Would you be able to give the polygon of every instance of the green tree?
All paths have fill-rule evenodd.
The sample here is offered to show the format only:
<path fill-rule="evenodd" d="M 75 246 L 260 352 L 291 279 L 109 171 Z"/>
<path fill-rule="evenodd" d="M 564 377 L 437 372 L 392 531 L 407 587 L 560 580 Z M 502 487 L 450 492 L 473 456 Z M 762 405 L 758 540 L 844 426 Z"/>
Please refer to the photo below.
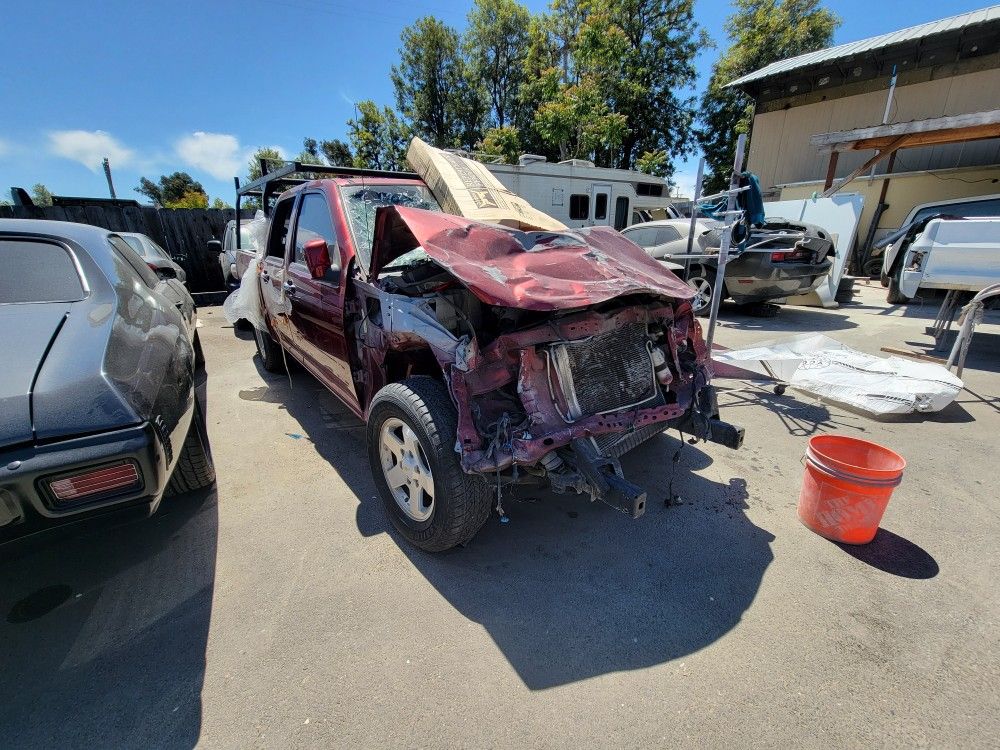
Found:
<path fill-rule="evenodd" d="M 203 209 L 208 207 L 208 195 L 201 191 L 191 189 L 185 192 L 175 200 L 168 200 L 164 202 L 163 207 L 169 209 L 177 209 L 186 208 Z"/>
<path fill-rule="evenodd" d="M 52 194 L 44 184 L 38 183 L 32 187 L 32 199 L 35 205 L 40 206 L 53 206 Z"/>
<path fill-rule="evenodd" d="M 475 0 L 474 6 L 468 17 L 468 29 L 465 36 L 464 45 L 469 63 L 469 76 L 481 84 L 488 96 L 492 121 L 500 129 L 517 121 L 518 93 L 524 78 L 524 63 L 528 50 L 531 15 L 527 9 L 514 0 Z"/>
<path fill-rule="evenodd" d="M 625 117 L 628 126 L 619 143 L 607 142 L 596 149 L 596 161 L 625 169 L 632 169 L 643 152 L 665 151 L 671 159 L 689 152 L 693 145 L 694 100 L 679 95 L 696 81 L 695 56 L 710 43 L 694 21 L 694 0 L 593 0 L 586 5 L 586 13 L 572 48 L 576 73 L 582 78 L 590 76 L 610 112 Z"/>
<path fill-rule="evenodd" d="M 232 209 L 233 207 L 222 199 L 217 197 L 212 200 L 210 208 L 215 209 Z"/>
<path fill-rule="evenodd" d="M 560 159 L 587 158 L 601 151 L 605 152 L 620 146 L 630 131 L 626 115 L 613 112 L 601 96 L 598 83 L 589 75 L 577 83 L 561 85 L 556 95 L 539 107 L 535 119 L 535 128 L 545 143 L 558 146 Z"/>
<path fill-rule="evenodd" d="M 424 17 L 404 29 L 401 35 L 400 61 L 391 68 L 391 75 L 397 107 L 413 132 L 436 146 L 444 148 L 459 146 L 469 148 L 480 139 L 486 109 L 484 89 L 471 76 L 471 72 L 462 57 L 459 34 L 435 17 Z"/>
<path fill-rule="evenodd" d="M 320 141 L 319 147 L 325 158 L 327 163 L 332 166 L 352 166 L 354 158 L 349 145 L 343 141 L 337 139 Z"/>
<path fill-rule="evenodd" d="M 707 89 L 702 98 L 699 112 L 700 126 L 696 134 L 705 156 L 708 173 L 703 188 L 706 193 L 715 192 L 726 188 L 734 159 L 736 141 L 739 133 L 749 133 L 753 115 L 753 101 L 745 93 L 725 86 L 730 82 L 774 62 L 829 46 L 841 19 L 820 5 L 819 0 L 734 0 L 736 11 L 727 20 L 726 29 L 731 44 L 714 64 Z"/>
<path fill-rule="evenodd" d="M 259 147 L 251 157 L 248 163 L 248 170 L 246 178 L 246 182 L 251 182 L 260 178 L 262 174 L 259 160 L 264 159 L 268 164 L 272 168 L 285 162 L 285 160 L 277 149 L 269 147 Z"/>
<path fill-rule="evenodd" d="M 143 176 L 140 180 L 140 185 L 133 189 L 139 193 L 149 198 L 153 204 L 164 207 L 185 200 L 185 196 L 190 193 L 199 193 L 205 196 L 205 202 L 207 206 L 207 195 L 202 185 L 185 172 L 175 172 L 169 175 L 161 175 L 157 184 Z"/>
<path fill-rule="evenodd" d="M 380 108 L 372 100 L 365 100 L 357 104 L 358 114 L 347 123 L 354 165 L 363 168 L 397 171 L 405 168 L 405 154 L 410 136 L 408 129 L 389 107 Z"/>
<path fill-rule="evenodd" d="M 657 151 L 646 151 L 636 159 L 636 169 L 641 172 L 662 177 L 668 176 L 669 170 L 669 156 L 667 152 L 663 150 Z"/>
<path fill-rule="evenodd" d="M 476 150 L 489 157 L 501 157 L 504 163 L 511 164 L 516 164 L 522 151 L 522 147 L 518 129 L 510 126 L 491 128 L 487 130 L 481 142 L 477 144 Z"/>

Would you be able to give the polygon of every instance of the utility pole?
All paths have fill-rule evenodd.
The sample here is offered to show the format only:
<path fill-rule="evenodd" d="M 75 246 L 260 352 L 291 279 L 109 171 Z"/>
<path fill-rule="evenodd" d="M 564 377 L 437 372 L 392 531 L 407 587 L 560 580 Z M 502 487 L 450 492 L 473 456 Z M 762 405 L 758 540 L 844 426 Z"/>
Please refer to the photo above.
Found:
<path fill-rule="evenodd" d="M 116 195 L 113 183 L 109 160 L 106 156 L 103 160 L 103 167 L 107 181 L 110 193 L 112 199 L 116 199 Z"/>

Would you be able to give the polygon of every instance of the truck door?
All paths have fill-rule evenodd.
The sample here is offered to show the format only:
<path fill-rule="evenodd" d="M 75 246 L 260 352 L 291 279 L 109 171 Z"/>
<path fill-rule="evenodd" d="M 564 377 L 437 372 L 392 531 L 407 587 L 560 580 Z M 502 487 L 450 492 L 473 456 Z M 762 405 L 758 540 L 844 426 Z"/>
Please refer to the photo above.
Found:
<path fill-rule="evenodd" d="M 286 260 L 292 222 L 293 210 L 297 196 L 293 195 L 278 201 L 271 213 L 265 256 L 263 260 L 260 278 L 262 298 L 274 333 L 283 347 L 292 351 L 297 351 L 289 318 L 290 311 L 283 285 L 285 280 Z"/>
<path fill-rule="evenodd" d="M 330 389 L 349 403 L 357 403 L 348 358 L 343 316 L 343 291 L 346 284 L 338 241 L 326 195 L 318 190 L 303 193 L 298 207 L 284 288 L 291 309 L 290 322 L 306 367 Z M 322 278 L 313 278 L 306 263 L 305 252 L 306 242 L 322 238 L 327 244 L 331 265 Z"/>
<path fill-rule="evenodd" d="M 611 225 L 611 214 L 609 206 L 611 198 L 612 188 L 610 184 L 605 184 L 595 183 L 592 187 L 592 197 L 594 209 L 593 216 L 593 225 Z"/>

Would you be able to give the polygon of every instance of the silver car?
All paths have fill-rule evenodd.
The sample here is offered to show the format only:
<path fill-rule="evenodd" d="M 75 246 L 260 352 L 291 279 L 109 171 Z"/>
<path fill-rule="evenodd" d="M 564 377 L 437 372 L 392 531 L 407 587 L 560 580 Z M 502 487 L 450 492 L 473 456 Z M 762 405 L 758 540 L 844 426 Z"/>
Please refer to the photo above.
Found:
<path fill-rule="evenodd" d="M 186 274 L 183 268 L 174 261 L 166 250 L 159 245 L 147 235 L 139 233 L 119 232 L 118 236 L 124 239 L 161 279 L 174 278 L 186 285 Z"/>

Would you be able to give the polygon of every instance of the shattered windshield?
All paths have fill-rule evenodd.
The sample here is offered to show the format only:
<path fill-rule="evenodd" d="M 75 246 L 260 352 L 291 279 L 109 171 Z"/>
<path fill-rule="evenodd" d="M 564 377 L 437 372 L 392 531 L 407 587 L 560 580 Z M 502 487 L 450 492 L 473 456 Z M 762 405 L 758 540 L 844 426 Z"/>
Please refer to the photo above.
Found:
<path fill-rule="evenodd" d="M 367 266 L 370 262 L 376 209 L 386 206 L 400 206 L 437 211 L 442 210 L 428 188 L 422 185 L 410 184 L 365 186 L 359 185 L 343 187 L 342 192 L 347 215 L 355 241 L 357 253 Z"/>

